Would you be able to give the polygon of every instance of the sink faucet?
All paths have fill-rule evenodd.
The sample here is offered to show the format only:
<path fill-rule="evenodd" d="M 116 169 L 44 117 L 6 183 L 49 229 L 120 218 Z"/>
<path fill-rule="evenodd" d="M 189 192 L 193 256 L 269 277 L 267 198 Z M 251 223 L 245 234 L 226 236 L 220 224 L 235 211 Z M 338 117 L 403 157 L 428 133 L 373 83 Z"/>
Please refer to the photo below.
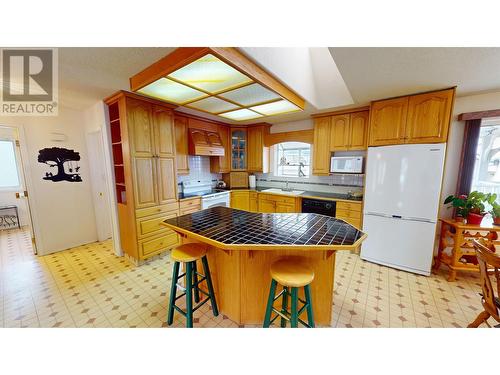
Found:
<path fill-rule="evenodd" d="M 286 191 L 290 191 L 293 189 L 289 188 L 289 181 L 285 181 L 285 188 L 282 190 Z"/>

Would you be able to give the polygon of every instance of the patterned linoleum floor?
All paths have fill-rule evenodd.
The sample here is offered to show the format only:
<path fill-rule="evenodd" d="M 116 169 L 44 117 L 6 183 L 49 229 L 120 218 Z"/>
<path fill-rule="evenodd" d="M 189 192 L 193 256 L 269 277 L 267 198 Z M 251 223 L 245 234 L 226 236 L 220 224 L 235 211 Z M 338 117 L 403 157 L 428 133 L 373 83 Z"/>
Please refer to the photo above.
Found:
<path fill-rule="evenodd" d="M 40 257 L 33 255 L 29 233 L 21 230 L 0 231 L 0 324 L 4 327 L 160 327 L 165 326 L 171 271 L 169 255 L 165 254 L 139 267 L 134 267 L 125 259 L 114 255 L 111 241 L 81 246 L 51 255 Z M 362 261 L 357 255 L 342 251 L 337 256 L 334 303 L 332 326 L 337 327 L 465 327 L 482 310 L 478 294 L 480 290 L 477 274 L 459 273 L 457 282 L 447 283 L 445 269 L 430 277 L 419 276 Z M 195 327 L 239 327 L 236 323 L 221 315 L 215 319 L 206 304 L 194 314 Z M 174 327 L 182 327 L 185 321 L 176 313 Z"/>

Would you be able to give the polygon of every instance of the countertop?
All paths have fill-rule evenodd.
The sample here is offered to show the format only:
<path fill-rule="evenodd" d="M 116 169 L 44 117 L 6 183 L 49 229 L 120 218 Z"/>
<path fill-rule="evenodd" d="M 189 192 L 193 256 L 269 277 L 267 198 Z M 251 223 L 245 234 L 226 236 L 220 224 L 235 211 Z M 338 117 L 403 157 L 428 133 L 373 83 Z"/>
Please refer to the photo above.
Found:
<path fill-rule="evenodd" d="M 283 194 L 272 192 L 265 192 L 266 189 L 271 189 L 268 187 L 258 187 L 253 189 L 249 188 L 238 188 L 226 189 L 229 191 L 233 190 L 234 191 L 250 191 L 263 192 L 267 194 L 273 194 L 291 197 L 312 198 L 335 200 L 339 200 L 359 202 L 363 202 L 363 197 L 353 197 L 347 194 L 335 193 L 330 193 L 310 191 L 304 191 L 304 193 L 297 195 Z M 295 190 L 300 190 L 299 188 Z"/>
<path fill-rule="evenodd" d="M 358 247 L 367 235 L 353 226 L 339 219 L 318 214 L 308 213 L 256 213 L 224 207 L 213 207 L 208 209 L 165 220 L 162 224 L 172 229 L 219 248 L 230 250 L 247 250 L 251 249 L 274 250 L 288 248 L 310 250 L 350 250 Z"/>

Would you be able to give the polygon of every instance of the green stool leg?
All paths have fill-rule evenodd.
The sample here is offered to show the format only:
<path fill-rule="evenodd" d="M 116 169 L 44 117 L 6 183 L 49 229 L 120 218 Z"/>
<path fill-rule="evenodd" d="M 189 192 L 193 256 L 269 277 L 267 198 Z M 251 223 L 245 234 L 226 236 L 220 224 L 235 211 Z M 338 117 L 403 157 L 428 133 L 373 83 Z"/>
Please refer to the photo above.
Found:
<path fill-rule="evenodd" d="M 197 266 L 197 262 L 195 261 L 192 262 L 193 266 L 193 277 L 194 295 L 194 299 L 196 303 L 200 302 L 200 297 L 198 283 Z"/>
<path fill-rule="evenodd" d="M 283 288 L 284 292 L 283 291 L 282 309 L 281 311 L 284 315 L 287 311 L 288 305 L 288 287 L 284 286 Z M 282 316 L 281 318 L 281 326 L 282 328 L 286 328 L 287 321 Z"/>
<path fill-rule="evenodd" d="M 174 312 L 175 298 L 176 298 L 177 284 L 179 272 L 179 262 L 174 262 L 172 278 L 171 288 L 169 300 L 168 316 L 167 320 L 167 324 L 170 325 L 173 323 Z"/>
<path fill-rule="evenodd" d="M 305 285 L 307 286 L 304 286 L 305 299 L 307 304 L 306 310 L 307 312 L 308 324 L 311 328 L 315 328 L 314 320 L 312 304 L 312 300 L 311 296 L 310 285 Z"/>
<path fill-rule="evenodd" d="M 291 291 L 291 320 L 290 320 L 292 329 L 293 328 L 297 328 L 298 326 L 298 288 L 292 286 Z"/>
<path fill-rule="evenodd" d="M 186 324 L 187 328 L 193 328 L 193 310 L 192 291 L 193 287 L 192 283 L 193 279 L 192 270 L 193 267 L 192 262 L 185 263 L 186 267 L 186 279 L 185 277 L 186 285 L 186 317 L 187 321 Z"/>
<path fill-rule="evenodd" d="M 219 314 L 214 291 L 210 273 L 208 262 L 206 256 L 202 256 L 202 263 L 204 271 L 204 274 L 206 278 L 207 286 L 210 297 L 210 299 L 212 307 L 213 314 L 214 316 L 218 316 Z"/>
<path fill-rule="evenodd" d="M 266 308 L 265 317 L 263 325 L 263 328 L 268 328 L 270 325 L 271 315 L 273 307 L 274 299 L 276 290 L 277 282 L 273 279 L 272 279 L 270 287 L 270 289 L 267 306 Z"/>

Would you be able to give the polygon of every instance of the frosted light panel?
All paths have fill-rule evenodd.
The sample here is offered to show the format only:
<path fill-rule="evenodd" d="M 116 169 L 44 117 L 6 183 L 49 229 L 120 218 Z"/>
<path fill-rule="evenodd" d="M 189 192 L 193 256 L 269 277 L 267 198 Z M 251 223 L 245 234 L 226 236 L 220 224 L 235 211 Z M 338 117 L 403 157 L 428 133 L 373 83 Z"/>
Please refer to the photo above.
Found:
<path fill-rule="evenodd" d="M 264 115 L 268 116 L 277 114 L 297 111 L 301 110 L 300 108 L 291 103 L 286 100 L 282 100 L 275 102 L 256 106 L 249 108 L 256 111 Z"/>
<path fill-rule="evenodd" d="M 188 106 L 197 109 L 203 110 L 214 114 L 234 109 L 241 108 L 239 106 L 215 97 L 210 97 L 188 104 Z"/>
<path fill-rule="evenodd" d="M 0 188 L 15 187 L 19 187 L 20 185 L 15 155 L 15 147 L 13 141 L 0 141 L 0 161 L 1 159 L 0 168 Z"/>
<path fill-rule="evenodd" d="M 175 71 L 167 76 L 196 88 L 204 90 L 213 94 L 230 88 L 239 86 L 243 84 L 253 82 L 250 78 L 230 66 L 211 54 L 209 54 Z"/>
<path fill-rule="evenodd" d="M 138 90 L 139 93 L 160 99 L 180 104 L 208 96 L 208 95 L 204 93 L 186 86 L 165 78 L 162 78 Z"/>
<path fill-rule="evenodd" d="M 220 94 L 220 98 L 221 97 L 225 98 L 242 105 L 247 106 L 263 103 L 281 98 L 279 95 L 267 89 L 259 84 L 255 83 L 250 85 L 227 92 Z"/>
<path fill-rule="evenodd" d="M 233 111 L 220 114 L 219 116 L 220 116 L 233 120 L 239 121 L 248 120 L 256 118 L 262 117 L 262 115 L 254 112 L 247 109 L 241 109 L 239 110 Z"/>

